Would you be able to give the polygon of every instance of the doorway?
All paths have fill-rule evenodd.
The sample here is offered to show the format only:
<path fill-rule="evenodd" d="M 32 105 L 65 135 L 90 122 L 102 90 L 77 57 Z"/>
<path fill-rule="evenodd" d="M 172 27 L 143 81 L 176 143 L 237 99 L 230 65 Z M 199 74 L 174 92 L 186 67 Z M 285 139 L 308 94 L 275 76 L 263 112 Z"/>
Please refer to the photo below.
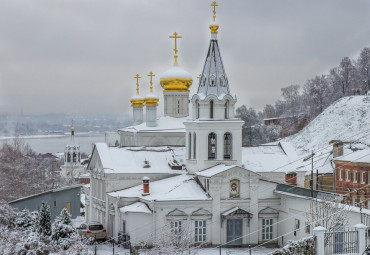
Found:
<path fill-rule="evenodd" d="M 228 219 L 227 222 L 227 239 L 228 245 L 241 245 L 242 243 L 243 223 L 242 225 L 243 221 L 242 219 Z"/>

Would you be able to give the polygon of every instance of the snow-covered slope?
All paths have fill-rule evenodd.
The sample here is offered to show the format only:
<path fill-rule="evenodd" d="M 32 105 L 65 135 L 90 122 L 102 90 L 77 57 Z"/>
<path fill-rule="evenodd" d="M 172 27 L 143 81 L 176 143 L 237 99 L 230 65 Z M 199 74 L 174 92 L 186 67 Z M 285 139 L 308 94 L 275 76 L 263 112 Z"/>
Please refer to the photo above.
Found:
<path fill-rule="evenodd" d="M 370 96 L 353 96 L 341 98 L 334 103 L 312 121 L 303 129 L 298 133 L 282 140 L 291 142 L 296 148 L 300 154 L 303 154 L 314 150 L 316 151 L 323 148 L 328 147 L 331 140 L 338 140 L 352 142 L 357 141 L 370 144 Z"/>

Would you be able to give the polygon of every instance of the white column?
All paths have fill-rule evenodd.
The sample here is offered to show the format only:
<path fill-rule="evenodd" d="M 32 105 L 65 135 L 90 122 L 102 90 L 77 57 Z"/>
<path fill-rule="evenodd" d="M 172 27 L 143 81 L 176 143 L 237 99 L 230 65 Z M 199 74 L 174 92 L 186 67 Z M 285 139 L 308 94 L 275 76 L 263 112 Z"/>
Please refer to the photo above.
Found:
<path fill-rule="evenodd" d="M 156 120 L 157 118 L 157 107 L 155 106 L 146 106 L 146 126 L 149 127 L 153 127 L 157 126 Z"/>
<path fill-rule="evenodd" d="M 358 240 L 359 254 L 363 254 L 366 248 L 366 232 L 367 226 L 362 224 L 358 224 L 353 227 L 358 231 Z"/>
<path fill-rule="evenodd" d="M 325 255 L 324 252 L 325 252 L 324 241 L 325 237 L 324 236 L 327 229 L 321 226 L 319 226 L 313 229 L 314 235 L 316 238 L 316 255 Z"/>
<path fill-rule="evenodd" d="M 138 125 L 142 123 L 143 121 L 143 107 L 133 107 L 133 123 L 134 125 Z"/>

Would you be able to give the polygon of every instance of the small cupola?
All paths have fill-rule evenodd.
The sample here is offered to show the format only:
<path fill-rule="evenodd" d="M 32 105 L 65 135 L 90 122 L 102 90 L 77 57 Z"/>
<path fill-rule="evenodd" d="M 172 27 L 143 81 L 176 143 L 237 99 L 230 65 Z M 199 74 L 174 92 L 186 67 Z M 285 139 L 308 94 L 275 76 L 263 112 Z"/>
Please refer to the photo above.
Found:
<path fill-rule="evenodd" d="M 150 194 L 149 188 L 149 184 L 150 180 L 148 177 L 144 177 L 142 178 L 143 184 L 143 191 L 142 195 L 145 196 Z"/>

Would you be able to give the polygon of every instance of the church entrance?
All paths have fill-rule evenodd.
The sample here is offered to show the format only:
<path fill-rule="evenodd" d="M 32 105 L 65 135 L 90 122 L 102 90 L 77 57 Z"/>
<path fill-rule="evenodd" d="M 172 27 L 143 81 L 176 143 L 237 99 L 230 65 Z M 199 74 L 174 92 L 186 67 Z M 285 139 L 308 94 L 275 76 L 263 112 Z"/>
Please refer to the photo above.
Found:
<path fill-rule="evenodd" d="M 242 244 L 242 240 L 243 226 L 243 220 L 241 219 L 227 219 L 227 239 L 228 245 L 240 245 Z"/>

